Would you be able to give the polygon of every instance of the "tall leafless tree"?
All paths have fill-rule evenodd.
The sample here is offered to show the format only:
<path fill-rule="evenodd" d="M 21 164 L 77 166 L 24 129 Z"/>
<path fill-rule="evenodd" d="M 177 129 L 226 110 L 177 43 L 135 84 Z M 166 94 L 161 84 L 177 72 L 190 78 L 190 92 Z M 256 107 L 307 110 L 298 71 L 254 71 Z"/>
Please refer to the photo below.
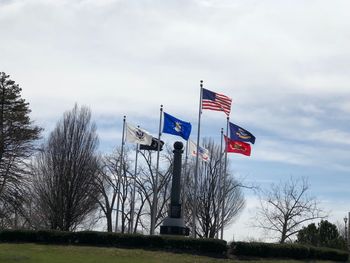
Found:
<path fill-rule="evenodd" d="M 98 159 L 96 152 L 98 141 L 95 124 L 91 122 L 91 113 L 89 109 L 85 107 L 78 108 L 76 104 L 73 109 L 65 113 L 62 120 L 58 122 L 56 127 L 36 157 L 32 167 L 34 202 L 37 214 L 41 216 L 51 229 L 68 230 L 73 230 L 86 219 L 88 215 L 96 209 L 99 192 L 97 186 L 96 180 L 98 171 Z"/>
<path fill-rule="evenodd" d="M 325 217 L 325 213 L 319 207 L 319 202 L 313 197 L 309 195 L 310 184 L 306 178 L 297 178 L 291 177 L 288 181 L 277 184 L 272 184 L 269 189 L 260 191 L 260 207 L 257 209 L 256 226 L 262 229 L 277 235 L 280 243 L 284 243 L 286 240 L 290 240 L 302 227 L 306 222 Z"/>
<path fill-rule="evenodd" d="M 225 228 L 226 227 L 231 224 L 244 207 L 245 203 L 244 197 L 241 189 L 246 186 L 239 180 L 233 177 L 232 173 L 228 169 L 225 176 L 222 161 L 222 172 L 224 177 L 226 177 L 225 184 L 220 179 L 220 158 L 224 159 L 220 151 L 220 147 L 211 140 L 205 139 L 202 146 L 209 150 L 210 154 L 210 162 L 201 162 L 198 174 L 198 188 L 196 200 L 197 202 L 197 213 L 196 217 L 198 222 L 198 227 L 196 227 L 197 235 L 201 237 L 214 238 L 219 232 L 222 226 L 222 221 Z M 188 226 L 191 226 L 192 222 L 192 210 L 194 203 L 194 197 L 193 193 L 194 181 L 193 175 L 195 166 L 193 159 L 185 170 L 186 171 L 184 188 L 185 192 L 185 217 Z M 222 205 L 224 201 L 224 220 L 222 220 Z"/>
<path fill-rule="evenodd" d="M 34 125 L 29 116 L 30 112 L 29 105 L 25 100 L 21 98 L 21 88 L 3 72 L 0 72 L 0 226 L 9 227 L 17 227 L 18 217 L 22 212 L 22 203 L 26 197 L 23 194 L 26 181 L 26 167 L 25 162 L 29 156 L 31 156 L 35 149 L 35 141 L 40 137 L 41 128 Z"/>

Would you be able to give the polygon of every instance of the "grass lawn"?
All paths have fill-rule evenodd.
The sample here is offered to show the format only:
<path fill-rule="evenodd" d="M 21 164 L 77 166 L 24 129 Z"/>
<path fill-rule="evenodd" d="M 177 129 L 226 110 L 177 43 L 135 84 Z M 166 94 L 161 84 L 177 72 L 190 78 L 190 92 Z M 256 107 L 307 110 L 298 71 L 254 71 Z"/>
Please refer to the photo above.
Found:
<path fill-rule="evenodd" d="M 224 262 L 234 263 L 239 261 L 227 259 L 216 259 L 208 257 L 187 255 L 188 254 L 178 254 L 155 251 L 148 251 L 136 249 L 128 249 L 108 248 L 94 247 L 72 246 L 39 245 L 35 244 L 16 244 L 0 243 L 0 263 L 11 263 L 15 262 L 22 263 L 103 263 L 149 263 L 153 262 L 158 263 L 164 262 L 169 263 L 181 262 L 196 263 L 207 263 L 211 262 L 215 263 Z M 244 261 L 249 263 L 253 263 L 257 262 L 261 263 L 268 262 L 279 263 L 286 262 L 291 263 L 304 262 L 302 261 L 274 261 L 269 261 L 262 260 L 258 261 Z"/>

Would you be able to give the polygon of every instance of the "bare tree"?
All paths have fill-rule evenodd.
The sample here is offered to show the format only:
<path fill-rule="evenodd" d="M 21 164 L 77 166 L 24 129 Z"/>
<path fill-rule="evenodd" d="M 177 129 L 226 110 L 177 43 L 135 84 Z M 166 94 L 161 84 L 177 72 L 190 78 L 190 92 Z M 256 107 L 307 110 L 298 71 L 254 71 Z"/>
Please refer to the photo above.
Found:
<path fill-rule="evenodd" d="M 73 230 L 86 219 L 88 215 L 96 209 L 97 205 L 96 200 L 99 194 L 97 187 L 96 180 L 98 169 L 98 158 L 95 153 L 97 148 L 98 140 L 94 123 L 91 123 L 91 113 L 89 109 L 85 107 L 78 108 L 76 104 L 71 111 L 65 113 L 62 120 L 58 122 L 56 127 L 36 157 L 32 166 L 33 180 L 32 189 L 33 187 L 35 209 L 37 214 L 41 216 L 51 229 L 68 230 Z"/>
<path fill-rule="evenodd" d="M 245 202 L 242 191 L 242 187 L 248 187 L 238 180 L 234 178 L 230 171 L 227 171 L 226 178 L 226 184 L 220 185 L 220 158 L 222 157 L 220 153 L 220 147 L 211 140 L 204 140 L 203 145 L 210 153 L 210 161 L 201 163 L 198 176 L 197 209 L 197 213 L 196 217 L 198 221 L 199 227 L 196 227 L 197 235 L 201 237 L 214 238 L 218 233 L 223 223 L 225 228 L 226 227 L 231 224 L 244 207 L 245 206 Z M 191 226 L 192 222 L 192 209 L 194 202 L 193 190 L 194 184 L 194 179 L 192 175 L 195 167 L 194 162 L 190 162 L 189 167 L 185 168 L 185 179 L 184 188 L 186 197 L 185 198 L 185 218 L 188 225 Z M 225 209 L 224 220 L 222 218 L 221 210 L 223 202 L 224 202 Z"/>
<path fill-rule="evenodd" d="M 347 224 L 345 227 L 345 223 L 344 221 L 342 222 L 338 220 L 335 223 L 336 226 L 338 230 L 340 236 L 346 241 L 347 239 Z"/>
<path fill-rule="evenodd" d="M 119 149 L 116 149 L 113 154 L 105 157 L 102 162 L 97 182 L 102 197 L 97 201 L 107 221 L 107 230 L 112 232 L 113 212 L 118 208 L 118 231 L 124 233 L 127 231 L 132 233 L 149 231 L 150 219 L 152 211 L 153 193 L 156 173 L 154 157 L 157 152 L 145 150 L 139 151 L 137 174 L 135 176 L 135 160 L 129 157 L 134 152 L 125 147 L 123 157 L 123 166 L 120 174 L 120 162 L 121 158 Z M 168 201 L 170 197 L 170 185 L 172 157 L 169 151 L 161 153 L 161 166 L 159 170 L 158 193 L 158 206 L 156 218 L 156 227 L 159 227 L 162 221 L 166 216 Z M 135 180 L 135 206 L 133 215 L 131 214 L 132 198 L 132 194 Z M 134 225 L 131 230 L 131 217 L 134 217 Z"/>
<path fill-rule="evenodd" d="M 130 168 L 132 163 L 128 158 L 127 152 L 125 150 L 124 156 L 123 167 L 122 165 L 121 175 L 118 182 L 119 186 L 120 203 L 121 225 L 120 223 L 121 228 L 121 232 L 124 233 L 128 230 L 129 230 L 130 222 L 131 209 L 132 185 L 132 180 L 133 172 L 131 172 L 131 168 Z"/>
<path fill-rule="evenodd" d="M 140 225 L 143 230 L 148 231 L 150 224 L 150 220 L 153 211 L 152 207 L 153 203 L 153 192 L 155 181 L 156 171 L 155 162 L 153 158 L 155 154 L 150 151 L 140 151 L 141 160 L 142 160 L 140 167 L 140 172 L 136 178 L 138 199 L 137 202 L 139 208 L 136 212 L 135 229 Z M 155 228 L 159 227 L 167 215 L 168 207 L 168 202 L 170 199 L 171 177 L 172 166 L 173 158 L 170 149 L 166 149 L 161 155 L 157 192 L 157 196 L 158 200 L 157 205 L 157 212 L 155 218 Z"/>
<path fill-rule="evenodd" d="M 98 188 L 99 192 L 101 193 L 101 197 L 96 200 L 100 207 L 107 222 L 107 231 L 112 233 L 113 229 L 113 209 L 116 202 L 118 191 L 117 192 L 118 176 L 118 166 L 111 160 L 107 157 L 105 157 L 101 165 L 96 181 Z"/>
<path fill-rule="evenodd" d="M 30 112 L 29 105 L 25 100 L 21 98 L 21 88 L 3 72 L 0 72 L 0 225 L 7 227 L 18 227 L 18 222 L 19 214 L 23 212 L 21 204 L 25 197 L 22 195 L 26 181 L 26 170 L 25 161 L 31 156 L 35 149 L 35 141 L 40 137 L 41 128 L 34 126 L 29 116 Z"/>
<path fill-rule="evenodd" d="M 129 207 L 130 204 L 128 192 L 131 191 L 130 180 L 130 167 L 131 163 L 128 157 L 129 150 L 125 148 L 123 159 L 123 165 L 121 175 L 120 172 L 120 166 L 121 156 L 120 149 L 116 149 L 113 154 L 104 157 L 100 168 L 97 183 L 99 190 L 101 194 L 101 198 L 97 201 L 107 221 L 107 231 L 112 233 L 113 227 L 113 210 L 114 210 L 118 209 L 121 214 L 121 232 L 124 233 L 130 220 L 130 211 Z M 116 209 L 115 208 L 118 201 L 119 203 Z"/>
<path fill-rule="evenodd" d="M 260 191 L 260 206 L 257 210 L 256 226 L 269 232 L 277 234 L 280 243 L 284 243 L 288 238 L 288 240 L 299 231 L 306 222 L 325 217 L 324 212 L 319 207 L 319 203 L 315 198 L 308 195 L 308 193 L 310 186 L 306 178 L 295 178 L 291 177 L 288 181 L 277 184 L 272 184 L 270 189 Z"/>

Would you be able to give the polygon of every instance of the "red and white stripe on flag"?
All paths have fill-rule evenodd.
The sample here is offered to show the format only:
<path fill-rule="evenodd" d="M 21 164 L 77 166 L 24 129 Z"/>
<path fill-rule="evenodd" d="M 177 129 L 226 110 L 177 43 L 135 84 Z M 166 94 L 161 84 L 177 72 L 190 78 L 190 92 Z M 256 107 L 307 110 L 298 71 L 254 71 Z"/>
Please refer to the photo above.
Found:
<path fill-rule="evenodd" d="M 225 112 L 225 113 L 228 117 L 231 109 L 232 99 L 225 95 L 209 91 L 210 90 L 206 90 L 204 91 L 212 93 L 207 95 L 213 95 L 211 96 L 207 96 L 203 93 L 202 102 L 202 109 L 205 109 L 217 111 L 221 111 Z"/>

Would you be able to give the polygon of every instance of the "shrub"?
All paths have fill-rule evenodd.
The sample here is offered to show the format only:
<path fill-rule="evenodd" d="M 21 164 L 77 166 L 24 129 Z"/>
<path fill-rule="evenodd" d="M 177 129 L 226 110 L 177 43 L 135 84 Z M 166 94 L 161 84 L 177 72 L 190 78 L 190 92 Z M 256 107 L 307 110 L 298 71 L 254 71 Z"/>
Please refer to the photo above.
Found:
<path fill-rule="evenodd" d="M 0 232 L 0 241 L 5 242 L 28 242 L 52 244 L 69 244 L 118 247 L 129 248 L 157 249 L 162 250 L 168 250 L 189 253 L 203 254 L 222 257 L 226 255 L 227 251 L 227 245 L 226 241 L 213 239 L 197 239 L 175 236 L 152 236 L 136 234 L 126 234 L 102 232 L 91 231 L 71 232 L 47 230 L 36 231 L 26 230 L 4 230 Z"/>
<path fill-rule="evenodd" d="M 267 243 L 253 242 L 249 243 L 245 242 L 234 242 L 230 244 L 230 248 L 229 253 L 236 256 L 260 257 L 267 258 L 281 258 L 304 259 L 316 259 L 325 260 L 344 261 L 348 261 L 348 253 L 344 251 L 334 249 L 326 248 L 311 247 L 295 244 L 277 244 Z"/>
<path fill-rule="evenodd" d="M 37 233 L 36 231 L 28 230 L 2 230 L 4 231 L 0 231 L 0 241 L 11 242 L 37 242 Z"/>

